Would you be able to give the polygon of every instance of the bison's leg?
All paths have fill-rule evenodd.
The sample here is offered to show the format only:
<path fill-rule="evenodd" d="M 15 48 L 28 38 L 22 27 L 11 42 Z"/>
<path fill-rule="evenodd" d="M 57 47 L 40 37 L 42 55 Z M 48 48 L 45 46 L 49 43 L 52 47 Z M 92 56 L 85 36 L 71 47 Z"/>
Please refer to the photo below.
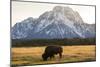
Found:
<path fill-rule="evenodd" d="M 62 53 L 59 53 L 59 57 L 62 58 Z"/>
<path fill-rule="evenodd" d="M 50 59 L 54 58 L 54 55 L 52 55 L 51 54 Z"/>
<path fill-rule="evenodd" d="M 52 55 L 52 58 L 54 58 L 54 55 Z"/>

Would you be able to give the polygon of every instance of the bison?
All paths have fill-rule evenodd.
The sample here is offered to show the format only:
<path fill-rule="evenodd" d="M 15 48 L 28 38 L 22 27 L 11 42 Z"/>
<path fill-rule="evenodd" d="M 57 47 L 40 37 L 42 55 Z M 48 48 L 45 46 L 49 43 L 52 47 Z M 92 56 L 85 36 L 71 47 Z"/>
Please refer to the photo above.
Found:
<path fill-rule="evenodd" d="M 59 54 L 59 57 L 62 58 L 62 54 L 63 50 L 61 46 L 47 46 L 45 49 L 44 53 L 42 55 L 43 60 L 45 61 L 49 58 L 54 58 L 54 55 Z"/>

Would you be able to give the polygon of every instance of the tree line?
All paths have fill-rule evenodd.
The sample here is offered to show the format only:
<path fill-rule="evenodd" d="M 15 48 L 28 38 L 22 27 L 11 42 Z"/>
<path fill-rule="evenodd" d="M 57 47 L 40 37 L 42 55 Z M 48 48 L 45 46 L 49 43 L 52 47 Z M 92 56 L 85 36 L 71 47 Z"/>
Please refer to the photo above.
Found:
<path fill-rule="evenodd" d="M 11 46 L 14 47 L 27 47 L 38 46 L 42 46 L 55 45 L 67 46 L 68 44 L 68 46 L 71 45 L 95 45 L 96 43 L 96 39 L 94 38 L 71 38 L 69 39 L 66 38 L 62 39 L 30 39 L 32 40 L 24 39 L 12 39 L 11 42 Z"/>

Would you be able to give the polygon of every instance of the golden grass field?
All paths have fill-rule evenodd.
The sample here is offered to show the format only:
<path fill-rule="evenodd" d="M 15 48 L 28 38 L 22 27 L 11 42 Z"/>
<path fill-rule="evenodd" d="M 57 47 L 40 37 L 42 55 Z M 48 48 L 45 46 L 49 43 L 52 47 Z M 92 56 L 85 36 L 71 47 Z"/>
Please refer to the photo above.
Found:
<path fill-rule="evenodd" d="M 14 47 L 11 49 L 12 53 L 12 56 L 11 65 L 29 65 L 44 64 L 59 63 L 75 62 L 88 61 L 95 61 L 96 60 L 95 51 L 95 45 L 87 45 L 83 46 L 62 46 L 63 48 L 63 55 L 62 59 L 59 59 L 59 55 L 56 55 L 55 58 L 51 59 L 46 60 L 48 61 L 43 61 L 41 56 L 44 51 L 44 50 L 46 46 L 40 47 Z"/>

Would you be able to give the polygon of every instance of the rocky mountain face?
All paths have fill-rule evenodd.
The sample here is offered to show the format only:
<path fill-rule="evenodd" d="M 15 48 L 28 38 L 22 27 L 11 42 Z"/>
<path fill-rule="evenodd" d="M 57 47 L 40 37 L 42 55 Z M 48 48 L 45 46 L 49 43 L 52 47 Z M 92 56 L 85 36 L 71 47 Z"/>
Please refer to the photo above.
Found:
<path fill-rule="evenodd" d="M 12 27 L 11 31 L 12 39 L 19 39 L 23 38 L 28 39 L 41 38 L 39 39 L 43 38 L 47 39 L 60 38 L 86 38 L 95 37 L 96 32 L 95 31 L 95 24 L 90 24 L 84 23 L 84 22 L 78 12 L 74 11 L 69 7 L 65 7 L 58 6 L 54 7 L 52 11 L 50 11 L 46 12 L 39 16 L 39 18 L 35 18 L 35 19 L 31 17 L 30 17 L 18 23 L 17 23 Z"/>

